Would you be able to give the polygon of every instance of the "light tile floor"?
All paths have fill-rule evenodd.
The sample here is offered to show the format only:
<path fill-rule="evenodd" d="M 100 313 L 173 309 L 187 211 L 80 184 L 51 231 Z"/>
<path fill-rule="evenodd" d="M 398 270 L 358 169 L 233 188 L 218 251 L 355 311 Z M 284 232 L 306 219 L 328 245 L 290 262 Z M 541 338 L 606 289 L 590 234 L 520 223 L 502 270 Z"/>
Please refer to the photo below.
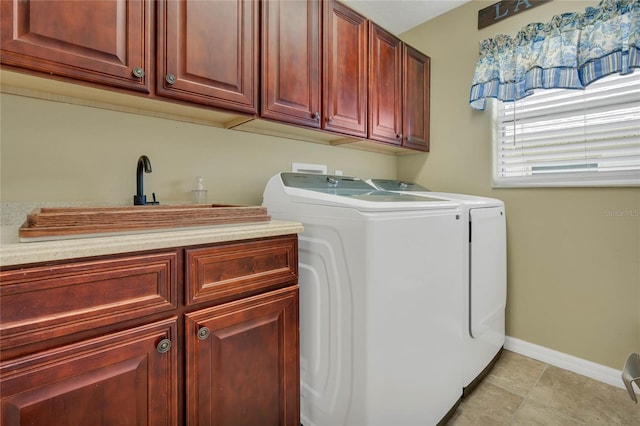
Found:
<path fill-rule="evenodd" d="M 585 425 L 627 425 L 640 426 L 640 405 L 633 402 L 626 391 L 506 350 L 492 370 L 470 395 L 463 399 L 447 426 L 481 426 L 518 425 L 562 426 Z"/>

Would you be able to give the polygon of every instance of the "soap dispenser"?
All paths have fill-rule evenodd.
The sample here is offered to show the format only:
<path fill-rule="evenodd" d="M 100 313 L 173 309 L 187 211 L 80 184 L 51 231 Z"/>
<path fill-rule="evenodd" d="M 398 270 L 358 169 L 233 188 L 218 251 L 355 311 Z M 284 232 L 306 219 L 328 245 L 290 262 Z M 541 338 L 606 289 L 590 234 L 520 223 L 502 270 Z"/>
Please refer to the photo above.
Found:
<path fill-rule="evenodd" d="M 203 185 L 203 177 L 198 176 L 196 180 L 196 189 L 192 189 L 192 202 L 195 204 L 203 204 L 207 203 L 207 191 Z"/>

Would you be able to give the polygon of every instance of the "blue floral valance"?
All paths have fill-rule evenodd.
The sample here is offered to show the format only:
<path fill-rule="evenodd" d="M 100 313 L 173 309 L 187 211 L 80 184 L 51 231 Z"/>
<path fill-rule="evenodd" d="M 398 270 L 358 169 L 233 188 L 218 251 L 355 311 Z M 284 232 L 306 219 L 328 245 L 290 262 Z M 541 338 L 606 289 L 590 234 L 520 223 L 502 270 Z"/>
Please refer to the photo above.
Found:
<path fill-rule="evenodd" d="M 529 95 L 537 88 L 561 88 L 582 89 L 595 80 L 613 73 L 627 74 L 640 67 L 640 0 L 602 0 L 596 8 L 590 7 L 583 13 L 567 13 L 555 16 L 548 23 L 533 23 L 526 26 L 514 37 L 502 35 L 482 41 L 470 94 L 470 106 L 475 109 L 484 110 L 487 97 L 507 101 L 513 101 Z"/>

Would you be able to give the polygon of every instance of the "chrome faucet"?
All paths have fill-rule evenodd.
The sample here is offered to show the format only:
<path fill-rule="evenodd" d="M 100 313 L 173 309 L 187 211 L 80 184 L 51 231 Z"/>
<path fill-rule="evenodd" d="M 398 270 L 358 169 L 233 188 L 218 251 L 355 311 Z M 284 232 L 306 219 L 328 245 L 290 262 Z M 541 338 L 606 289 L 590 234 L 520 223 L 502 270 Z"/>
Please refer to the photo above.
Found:
<path fill-rule="evenodd" d="M 159 204 L 155 199 L 155 192 L 153 195 L 153 202 L 147 203 L 146 198 L 143 187 L 143 173 L 151 173 L 152 171 L 151 164 L 149 159 L 145 154 L 139 157 L 137 164 L 136 177 L 136 195 L 134 195 L 134 205 Z"/>

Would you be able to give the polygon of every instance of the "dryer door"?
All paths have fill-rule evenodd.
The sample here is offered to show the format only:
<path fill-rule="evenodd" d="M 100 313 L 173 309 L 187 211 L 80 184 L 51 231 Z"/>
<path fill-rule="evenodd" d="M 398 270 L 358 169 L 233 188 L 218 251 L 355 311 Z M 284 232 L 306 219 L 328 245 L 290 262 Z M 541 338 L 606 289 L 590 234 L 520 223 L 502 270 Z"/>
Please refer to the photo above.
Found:
<path fill-rule="evenodd" d="M 469 282 L 470 290 L 470 333 L 472 337 L 477 338 L 485 335 L 504 339 L 504 328 L 506 297 L 506 227 L 504 207 L 488 207 L 486 208 L 476 208 L 470 210 L 470 277 Z"/>

